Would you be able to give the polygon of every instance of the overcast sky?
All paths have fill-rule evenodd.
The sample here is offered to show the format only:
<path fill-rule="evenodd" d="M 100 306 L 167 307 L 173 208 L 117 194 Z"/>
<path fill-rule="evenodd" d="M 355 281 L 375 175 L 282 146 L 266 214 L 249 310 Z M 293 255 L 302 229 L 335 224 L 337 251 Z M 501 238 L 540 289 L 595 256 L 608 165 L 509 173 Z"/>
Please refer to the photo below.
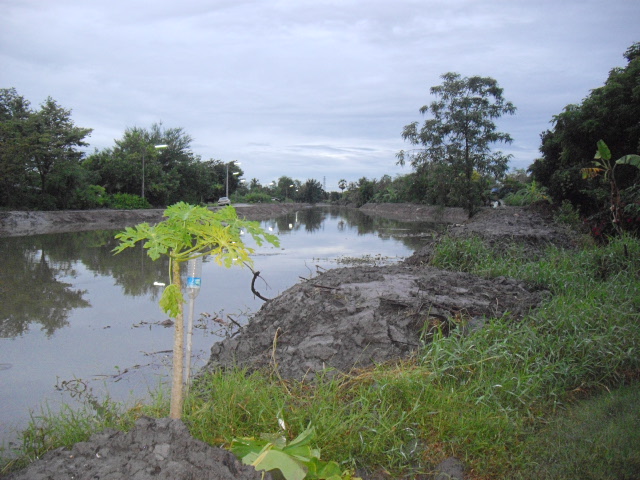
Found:
<path fill-rule="evenodd" d="M 604 84 L 611 67 L 625 66 L 624 51 L 640 37 L 640 0 L 181 0 L 132 1 L 128 0 L 0 0 L 0 89 L 13 87 L 36 107 L 49 96 L 71 111 L 76 126 L 92 128 L 91 150 L 112 147 L 127 127 L 145 127 L 161 121 L 166 128 L 181 127 L 193 138 L 192 150 L 203 159 L 240 160 L 247 179 L 258 178 L 264 185 L 284 174 L 303 181 L 311 177 L 325 183 L 328 190 L 337 190 L 338 179 L 354 180 L 410 172 L 410 167 L 396 167 L 395 153 L 410 146 L 400 138 L 404 124 L 424 120 L 418 108 L 433 101 L 428 89 L 441 83 L 440 75 L 450 71 L 466 76 L 481 75 L 495 78 L 518 109 L 516 115 L 499 120 L 500 129 L 511 134 L 515 142 L 498 148 L 513 155 L 511 168 L 525 168 L 538 156 L 539 136 L 568 103 L 579 103 L 591 90 Z"/>

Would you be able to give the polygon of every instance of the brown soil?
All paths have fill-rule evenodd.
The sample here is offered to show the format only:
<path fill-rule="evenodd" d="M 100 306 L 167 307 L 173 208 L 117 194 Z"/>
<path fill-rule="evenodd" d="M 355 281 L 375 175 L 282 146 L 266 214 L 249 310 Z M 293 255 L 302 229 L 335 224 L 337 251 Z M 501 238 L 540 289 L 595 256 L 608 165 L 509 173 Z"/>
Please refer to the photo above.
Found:
<path fill-rule="evenodd" d="M 515 321 L 538 304 L 548 294 L 513 279 L 505 278 L 486 279 L 468 274 L 444 271 L 426 265 L 432 246 L 427 246 L 404 263 L 390 266 L 342 268 L 331 270 L 292 287 L 275 299 L 267 302 L 237 335 L 213 346 L 207 369 L 226 368 L 238 363 L 254 368 L 275 363 L 283 377 L 312 379 L 317 373 L 346 371 L 380 362 L 392 362 L 411 355 L 438 330 L 446 334 L 466 334 L 498 316 L 507 315 Z M 182 424 L 176 421 L 143 419 L 131 433 L 104 432 L 93 436 L 89 442 L 51 452 L 24 470 L 6 478 L 11 480 L 79 478 L 131 478 L 140 479 L 163 478 L 183 479 L 198 478 L 252 478 L 249 473 L 241 473 L 238 464 L 227 455 L 192 439 Z M 555 244 L 564 247 L 572 246 L 571 234 L 553 223 L 544 211 L 522 208 L 485 209 L 471 219 L 449 228 L 452 235 L 478 235 L 496 247 L 514 241 L 536 255 L 544 245 Z M 0 215 L 1 232 L 53 230 L 57 221 L 34 219 L 37 214 Z M 433 220 L 433 210 L 418 211 L 415 206 L 392 205 L 378 210 L 375 214 L 407 220 Z M 440 470 L 450 478 L 462 478 L 461 462 L 452 461 L 453 468 Z M 104 219 L 105 210 L 93 214 L 97 224 Z M 251 213 L 256 215 L 267 214 L 267 210 Z M 194 447 L 197 455 L 187 454 Z"/>

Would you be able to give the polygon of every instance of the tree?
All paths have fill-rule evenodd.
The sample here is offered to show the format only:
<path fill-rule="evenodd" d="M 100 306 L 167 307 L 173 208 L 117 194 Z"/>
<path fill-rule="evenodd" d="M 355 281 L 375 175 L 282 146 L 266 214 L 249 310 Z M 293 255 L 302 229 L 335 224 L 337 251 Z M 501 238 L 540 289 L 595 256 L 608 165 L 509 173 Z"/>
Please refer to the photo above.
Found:
<path fill-rule="evenodd" d="M 344 191 L 347 186 L 347 181 L 344 179 L 340 179 L 338 183 L 338 187 L 340 188 L 342 194 Z"/>
<path fill-rule="evenodd" d="M 0 95 L 0 167 L 2 190 L 2 204 L 12 206 L 33 206 L 41 208 L 67 208 L 75 189 L 83 186 L 83 182 L 88 179 L 81 173 L 80 160 L 84 154 L 76 148 L 89 145 L 83 140 L 93 130 L 75 126 L 71 118 L 71 111 L 61 107 L 49 96 L 37 111 L 29 109 L 29 103 L 13 89 L 1 89 Z"/>
<path fill-rule="evenodd" d="M 14 87 L 10 89 L 0 89 L 0 206 L 22 206 L 21 197 L 26 184 L 26 145 L 23 132 L 26 121 L 31 113 L 29 102 L 17 93 Z"/>
<path fill-rule="evenodd" d="M 640 90 L 637 85 L 640 78 L 640 41 L 627 48 L 624 56 L 628 62 L 627 67 L 611 69 L 604 86 L 593 89 L 581 103 L 568 105 L 552 119 L 553 128 L 542 133 L 540 150 L 542 157 L 536 160 L 529 168 L 533 178 L 547 188 L 554 202 L 558 203 L 567 199 L 586 216 L 595 215 L 606 202 L 608 189 L 601 181 L 585 181 L 580 171 L 590 165 L 593 159 L 593 149 L 599 140 L 604 140 L 610 150 L 612 158 L 618 158 L 627 154 L 640 153 Z M 621 165 L 615 172 L 615 180 L 621 192 L 640 183 L 640 173 L 630 165 Z"/>
<path fill-rule="evenodd" d="M 285 200 L 289 199 L 293 197 L 292 193 L 295 193 L 296 186 L 293 178 L 286 176 L 281 176 L 277 182 L 277 195 Z"/>
<path fill-rule="evenodd" d="M 135 127 L 126 129 L 122 138 L 115 141 L 115 146 L 95 153 L 84 162 L 84 166 L 99 176 L 98 182 L 109 194 L 122 193 L 141 195 L 144 162 L 144 186 L 145 197 L 153 205 L 165 205 L 179 201 L 188 201 L 192 203 L 200 203 L 220 196 L 225 183 L 225 164 L 218 160 L 201 161 L 191 150 L 192 137 L 181 128 L 165 128 L 160 124 L 153 124 L 150 129 Z M 230 181 L 230 185 L 237 181 L 234 176 Z M 154 148 L 158 145 L 166 145 L 166 148 Z"/>
<path fill-rule="evenodd" d="M 420 114 L 431 113 L 433 118 L 427 119 L 420 129 L 417 121 L 404 126 L 402 137 L 413 145 L 423 147 L 410 152 L 400 151 L 397 155 L 397 164 L 404 165 L 407 161 L 418 171 L 429 164 L 443 164 L 453 167 L 454 176 L 439 178 L 462 197 L 462 204 L 470 215 L 474 214 L 481 201 L 481 193 L 479 183 L 474 181 L 474 173 L 501 178 L 507 170 L 510 156 L 498 151 L 492 152 L 491 147 L 495 142 L 510 143 L 513 139 L 506 133 L 497 131 L 494 120 L 505 114 L 514 114 L 516 110 L 512 103 L 504 100 L 502 95 L 503 91 L 498 85 L 496 80 L 489 77 L 462 77 L 458 74 L 449 72 L 441 76 L 444 81 L 442 85 L 432 87 L 430 91 L 438 100 L 420 108 Z"/>
<path fill-rule="evenodd" d="M 300 188 L 297 196 L 297 200 L 307 203 L 314 204 L 323 201 L 324 191 L 320 182 L 314 179 L 308 179 Z"/>
<path fill-rule="evenodd" d="M 41 105 L 41 109 L 30 116 L 27 122 L 27 128 L 29 140 L 28 159 L 28 167 L 37 172 L 40 180 L 40 190 L 55 196 L 57 191 L 47 192 L 47 182 L 51 173 L 68 165 L 78 165 L 84 153 L 76 151 L 76 147 L 89 146 L 83 139 L 90 134 L 92 129 L 76 127 L 71 119 L 71 111 L 61 107 L 50 97 Z"/>

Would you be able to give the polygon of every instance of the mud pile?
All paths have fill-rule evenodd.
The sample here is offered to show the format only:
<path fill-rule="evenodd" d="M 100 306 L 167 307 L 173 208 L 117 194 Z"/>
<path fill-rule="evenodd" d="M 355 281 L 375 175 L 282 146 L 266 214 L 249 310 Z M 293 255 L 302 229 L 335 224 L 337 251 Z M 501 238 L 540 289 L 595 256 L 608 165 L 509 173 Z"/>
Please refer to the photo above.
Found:
<path fill-rule="evenodd" d="M 51 451 L 26 469 L 2 478 L 6 480 L 66 480 L 70 479 L 137 480 L 235 480 L 259 480 L 263 476 L 252 467 L 244 465 L 229 451 L 211 446 L 192 437 L 187 428 L 180 420 L 142 418 L 136 422 L 135 427 L 127 433 L 109 429 L 93 435 L 88 442 L 77 443 L 71 449 L 61 448 Z M 271 475 L 265 475 L 265 479 L 271 479 Z"/>
<path fill-rule="evenodd" d="M 403 358 L 412 354 L 438 330 L 446 334 L 452 329 L 473 328 L 490 318 L 507 314 L 516 319 L 536 306 L 544 296 L 544 292 L 531 291 L 521 282 L 509 278 L 486 279 L 463 273 L 450 272 L 428 267 L 415 267 L 400 264 L 391 266 L 342 268 L 328 271 L 312 279 L 296 285 L 265 305 L 237 335 L 214 345 L 206 370 L 228 367 L 237 364 L 253 369 L 271 364 L 277 365 L 282 377 L 302 379 L 327 370 L 349 371 L 356 368 Z"/>

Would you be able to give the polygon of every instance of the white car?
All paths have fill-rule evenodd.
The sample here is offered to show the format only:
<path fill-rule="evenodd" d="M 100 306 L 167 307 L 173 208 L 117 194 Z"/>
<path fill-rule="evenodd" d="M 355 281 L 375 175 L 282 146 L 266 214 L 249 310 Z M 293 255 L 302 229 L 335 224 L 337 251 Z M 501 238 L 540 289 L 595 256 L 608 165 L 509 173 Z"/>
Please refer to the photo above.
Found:
<path fill-rule="evenodd" d="M 231 205 L 231 202 L 229 198 L 227 197 L 221 197 L 220 199 L 219 197 L 218 204 L 220 206 L 224 206 Z"/>

